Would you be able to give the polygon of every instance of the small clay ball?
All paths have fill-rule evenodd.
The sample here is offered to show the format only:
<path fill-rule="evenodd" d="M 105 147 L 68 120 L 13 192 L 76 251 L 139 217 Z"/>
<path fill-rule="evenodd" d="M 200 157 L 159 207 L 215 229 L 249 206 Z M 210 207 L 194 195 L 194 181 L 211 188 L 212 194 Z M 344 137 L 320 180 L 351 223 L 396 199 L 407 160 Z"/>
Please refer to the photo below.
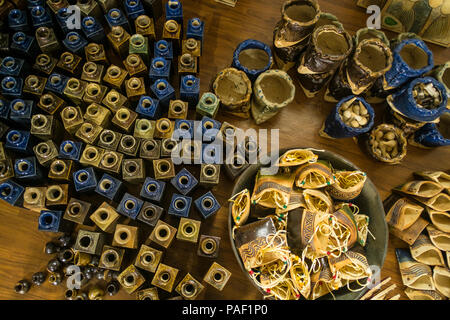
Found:
<path fill-rule="evenodd" d="M 60 237 L 59 237 L 57 241 L 60 247 L 65 248 L 69 247 L 71 244 L 71 236 L 69 235 L 64 235 Z"/>
<path fill-rule="evenodd" d="M 19 294 L 24 294 L 28 292 L 31 286 L 31 284 L 29 281 L 25 280 L 19 280 L 14 287 L 15 292 Z"/>
<path fill-rule="evenodd" d="M 53 242 L 48 242 L 47 244 L 46 242 L 45 248 L 44 250 L 46 254 L 52 254 L 56 253 L 60 251 L 60 247 L 55 243 Z"/>
<path fill-rule="evenodd" d="M 47 265 L 47 270 L 52 273 L 53 273 L 61 269 L 62 265 L 60 261 L 57 259 L 53 259 L 49 261 Z"/>
<path fill-rule="evenodd" d="M 46 278 L 46 273 L 44 272 L 37 272 L 32 275 L 32 283 L 37 286 L 39 286 L 45 282 Z"/>

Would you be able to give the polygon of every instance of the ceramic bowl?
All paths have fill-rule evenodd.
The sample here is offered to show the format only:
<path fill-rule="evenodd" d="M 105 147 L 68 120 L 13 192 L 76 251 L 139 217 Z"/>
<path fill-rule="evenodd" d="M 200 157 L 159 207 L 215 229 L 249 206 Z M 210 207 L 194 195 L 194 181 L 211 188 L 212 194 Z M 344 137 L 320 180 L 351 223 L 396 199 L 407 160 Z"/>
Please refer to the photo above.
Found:
<path fill-rule="evenodd" d="M 366 255 L 369 265 L 378 267 L 381 271 L 387 252 L 388 236 L 388 230 L 386 222 L 384 209 L 378 192 L 375 186 L 368 177 L 360 195 L 355 199 L 351 201 L 360 207 L 360 212 L 369 216 L 369 229 L 376 238 L 376 241 L 369 235 L 367 239 L 366 250 Z M 231 195 L 233 195 L 246 188 L 253 192 L 254 183 L 256 175 L 261 165 L 254 164 L 248 167 L 236 181 Z M 331 162 L 333 168 L 341 170 L 362 170 L 341 156 L 328 151 L 320 151 L 314 150 L 321 160 L 327 160 Z M 231 240 L 232 248 L 236 258 L 242 270 L 252 284 L 264 295 L 266 293 L 255 285 L 244 266 L 237 248 L 232 236 L 232 229 L 234 225 L 230 205 L 228 220 L 229 235 Z M 333 292 L 336 299 L 341 300 L 354 300 L 358 299 L 368 290 L 367 288 L 358 292 L 351 292 L 345 287 Z M 319 299 L 333 299 L 331 295 L 327 294 Z M 247 224 L 257 220 L 250 217 Z M 280 155 L 289 150 L 280 150 Z"/>

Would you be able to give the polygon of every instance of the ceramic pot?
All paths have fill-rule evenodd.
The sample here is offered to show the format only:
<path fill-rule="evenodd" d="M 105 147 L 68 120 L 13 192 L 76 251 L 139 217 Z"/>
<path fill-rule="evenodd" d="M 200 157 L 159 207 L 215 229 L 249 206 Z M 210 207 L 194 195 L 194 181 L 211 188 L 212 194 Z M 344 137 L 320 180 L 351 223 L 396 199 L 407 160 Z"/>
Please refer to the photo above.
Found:
<path fill-rule="evenodd" d="M 377 126 L 370 132 L 365 140 L 368 152 L 377 160 L 383 162 L 390 164 L 398 164 L 406 155 L 407 141 L 401 129 L 389 124 L 382 124 Z"/>
<path fill-rule="evenodd" d="M 328 136 L 334 138 L 342 138 L 353 137 L 368 132 L 372 127 L 374 123 L 374 117 L 375 113 L 373 109 L 363 98 L 355 96 L 348 96 L 341 100 L 331 112 L 325 121 L 322 131 Z M 361 125 L 356 119 L 357 125 L 353 126 L 349 123 L 352 123 L 351 116 L 358 116 L 360 120 L 364 120 Z M 355 106 L 358 108 L 358 114 L 354 113 L 351 106 Z M 343 115 L 347 116 L 347 112 L 350 115 L 347 120 Z M 362 105 L 366 111 L 362 111 Z M 343 111 L 344 107 L 347 110 Z M 360 116 L 359 112 L 362 112 Z"/>
<path fill-rule="evenodd" d="M 393 89 L 398 87 L 412 79 L 420 76 L 431 70 L 434 64 L 433 59 L 433 54 L 422 40 L 415 38 L 410 38 L 402 41 L 396 46 L 393 49 L 393 61 L 391 69 L 385 73 L 383 85 L 385 90 Z"/>
<path fill-rule="evenodd" d="M 275 27 L 273 37 L 274 53 L 278 68 L 286 71 L 293 67 L 308 43 L 310 36 L 314 29 L 320 15 L 319 5 L 316 1 L 306 0 L 291 0 L 284 2 L 281 10 L 282 18 Z"/>
<path fill-rule="evenodd" d="M 259 124 L 273 117 L 280 110 L 292 102 L 295 96 L 295 87 L 291 78 L 285 71 L 273 69 L 262 73 L 255 82 L 253 90 L 254 94 L 251 103 L 251 111 L 256 123 Z"/>
<path fill-rule="evenodd" d="M 385 112 L 384 119 L 386 123 L 389 123 L 394 125 L 403 131 L 405 137 L 409 137 L 415 132 L 426 124 L 425 122 L 420 122 L 409 119 L 401 114 L 395 111 L 388 105 Z"/>
<path fill-rule="evenodd" d="M 233 57 L 232 67 L 245 72 L 249 79 L 253 81 L 262 73 L 270 69 L 273 63 L 273 59 L 271 49 L 265 44 L 261 42 L 256 40 L 249 39 L 244 41 L 238 45 L 234 52 Z"/>
<path fill-rule="evenodd" d="M 224 110 L 232 114 L 245 118 L 249 118 L 250 100 L 252 92 L 252 86 L 250 80 L 244 72 L 233 68 L 227 68 L 221 71 L 220 71 L 213 83 L 213 88 L 214 92 L 219 99 L 222 105 Z"/>
<path fill-rule="evenodd" d="M 297 74 L 297 78 L 298 82 L 304 93 L 307 98 L 311 98 L 315 96 L 322 88 L 326 86 L 335 73 L 334 69 L 333 71 L 325 73 L 313 74 Z"/>
<path fill-rule="evenodd" d="M 343 30 L 344 29 L 343 25 L 338 19 L 336 16 L 330 13 L 325 12 L 321 12 L 319 16 L 319 18 L 315 26 L 315 28 L 322 27 L 320 26 L 327 25 L 333 25 Z"/>
<path fill-rule="evenodd" d="M 353 46 L 350 35 L 345 31 L 333 25 L 324 25 L 314 30 L 310 40 L 310 43 L 305 52 L 300 59 L 300 64 L 297 70 L 299 74 L 311 74 L 326 73 L 337 69 L 346 58 L 348 57 L 352 50 Z"/>
<path fill-rule="evenodd" d="M 367 91 L 375 82 L 377 78 L 381 77 L 391 68 L 392 62 L 392 54 L 390 48 L 379 39 L 365 39 L 360 42 L 356 48 L 352 58 L 345 62 L 329 83 L 326 95 L 326 100 L 329 101 L 331 97 L 338 100 L 349 94 L 360 95 Z"/>
<path fill-rule="evenodd" d="M 439 124 L 432 123 L 428 123 L 423 126 L 415 132 L 413 137 L 410 140 L 411 144 L 418 146 L 427 148 L 445 146 L 450 146 L 450 114 L 444 114 L 441 118 Z"/>
<path fill-rule="evenodd" d="M 444 64 L 438 66 L 431 71 L 430 75 L 432 76 L 443 84 L 446 90 L 447 94 L 447 109 L 450 109 L 450 98 L 449 100 L 450 94 L 450 61 L 449 61 Z"/>
<path fill-rule="evenodd" d="M 443 113 L 447 111 L 447 93 L 444 85 L 435 79 L 430 77 L 424 77 L 415 79 L 398 91 L 392 95 L 387 97 L 387 100 L 390 106 L 396 111 L 413 120 L 421 122 L 432 122 L 439 118 Z M 428 99 L 433 99 L 428 97 L 422 98 L 421 95 L 428 91 L 424 89 L 422 90 L 416 88 L 422 87 L 420 86 L 434 88 L 433 92 L 438 96 L 431 103 L 434 105 L 428 108 L 426 105 L 421 105 Z"/>
<path fill-rule="evenodd" d="M 354 47 L 357 47 L 360 42 L 366 39 L 377 39 L 383 42 L 386 46 L 390 46 L 390 43 L 384 32 L 380 30 L 369 28 L 362 28 L 358 30 L 353 38 L 354 42 Z"/>

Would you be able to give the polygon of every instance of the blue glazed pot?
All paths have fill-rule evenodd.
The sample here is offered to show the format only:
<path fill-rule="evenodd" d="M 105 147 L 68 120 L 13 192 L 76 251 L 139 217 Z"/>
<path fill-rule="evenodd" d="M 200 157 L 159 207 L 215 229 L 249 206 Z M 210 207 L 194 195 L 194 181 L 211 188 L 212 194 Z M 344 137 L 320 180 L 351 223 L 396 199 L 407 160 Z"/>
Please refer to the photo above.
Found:
<path fill-rule="evenodd" d="M 372 127 L 374 123 L 374 111 L 370 104 L 367 103 L 363 98 L 356 96 L 351 95 L 344 98 L 340 101 L 338 103 L 325 121 L 324 128 L 324 132 L 331 137 L 336 138 L 344 138 L 357 136 L 364 133 L 368 132 Z M 340 115 L 339 111 L 343 103 L 352 99 L 356 97 L 356 101 L 360 101 L 364 106 L 367 110 L 369 115 L 369 120 L 366 126 L 358 128 L 356 128 L 346 125 Z"/>
<path fill-rule="evenodd" d="M 450 146 L 450 138 L 445 138 L 434 123 L 428 123 L 414 133 L 414 141 L 419 144 L 426 147 L 431 147 Z"/>
<path fill-rule="evenodd" d="M 385 89 L 391 89 L 396 88 L 413 78 L 419 77 L 432 69 L 434 64 L 433 59 L 433 55 L 426 45 L 422 40 L 416 38 L 403 40 L 400 44 L 398 44 L 393 51 L 393 61 L 391 69 L 386 72 L 385 77 L 387 88 Z M 415 69 L 408 65 L 406 61 L 404 61 L 400 54 L 402 50 L 406 45 L 414 45 L 423 50 L 427 56 L 427 64 L 423 68 Z"/>
<path fill-rule="evenodd" d="M 439 117 L 446 111 L 447 99 L 447 95 L 446 90 L 442 83 L 431 77 L 416 78 L 400 90 L 392 95 L 393 100 L 393 104 L 400 113 L 413 120 L 421 122 L 428 122 L 436 120 Z M 442 98 L 441 103 L 438 108 L 432 109 L 431 110 L 424 108 L 418 106 L 413 96 L 413 87 L 418 84 L 423 83 L 425 84 L 432 83 L 435 88 L 440 91 Z"/>
<path fill-rule="evenodd" d="M 263 43 L 259 41 L 251 39 L 247 39 L 239 44 L 235 50 L 233 56 L 232 67 L 233 67 L 246 73 L 250 80 L 253 81 L 262 73 L 266 71 L 271 67 L 273 62 L 273 58 L 272 53 L 270 47 Z M 268 62 L 264 68 L 258 69 L 250 69 L 243 65 L 239 59 L 241 52 L 249 49 L 259 49 L 265 51 L 268 57 Z"/>

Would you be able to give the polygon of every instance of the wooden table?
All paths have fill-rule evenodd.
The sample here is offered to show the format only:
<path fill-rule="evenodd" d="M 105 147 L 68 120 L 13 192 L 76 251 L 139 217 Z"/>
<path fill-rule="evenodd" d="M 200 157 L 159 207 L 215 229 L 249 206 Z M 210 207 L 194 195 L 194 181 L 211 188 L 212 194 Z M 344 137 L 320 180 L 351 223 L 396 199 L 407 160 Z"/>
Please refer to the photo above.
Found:
<path fill-rule="evenodd" d="M 318 137 L 318 131 L 334 104 L 324 102 L 321 96 L 308 100 L 299 87 L 294 102 L 277 116 L 264 124 L 260 128 L 280 128 L 280 148 L 303 146 L 324 149 L 340 154 L 365 171 L 376 185 L 383 199 L 387 197 L 391 188 L 410 179 L 413 171 L 426 169 L 441 170 L 449 170 L 450 147 L 425 150 L 409 146 L 407 156 L 400 165 L 392 166 L 375 161 L 358 148 L 350 138 L 334 141 Z M 206 28 L 205 45 L 201 62 L 201 92 L 208 91 L 212 79 L 221 69 L 230 66 L 233 52 L 238 43 L 249 38 L 257 39 L 271 45 L 273 27 L 280 18 L 280 10 L 283 0 L 239 0 L 235 8 L 228 7 L 209 0 L 191 0 L 183 2 L 185 20 L 197 16 L 205 21 Z M 13 288 L 16 281 L 25 278 L 29 279 L 34 272 L 44 269 L 50 257 L 45 255 L 43 251 L 44 244 L 56 235 L 37 231 L 37 214 L 20 208 L 15 208 L 0 202 L 0 299 L 62 299 L 64 290 L 63 286 L 53 287 L 46 282 L 41 288 L 33 288 L 24 296 L 13 293 Z M 230 195 L 233 184 L 222 172 L 221 183 L 212 190 L 221 202 L 222 208 L 216 215 L 202 223 L 201 233 L 219 236 L 222 238 L 219 257 L 216 261 L 230 270 L 233 274 L 227 286 L 221 293 L 208 285 L 200 298 L 207 299 L 260 299 L 261 295 L 246 278 L 239 266 L 232 251 L 228 234 L 227 218 L 228 208 L 227 200 Z M 201 281 L 212 261 L 206 258 L 199 258 L 196 254 L 197 245 L 175 241 L 174 245 L 166 253 L 164 262 L 179 269 L 178 282 L 188 272 Z M 351 34 L 365 25 L 367 17 L 365 10 L 356 6 L 354 0 L 318 0 L 322 11 L 335 14 Z M 391 237 L 387 256 L 382 273 L 382 277 L 390 276 L 399 287 L 398 291 L 405 298 L 394 251 L 395 247 L 406 246 L 403 242 Z M 435 45 L 428 44 L 434 54 L 436 64 L 442 63 L 449 58 L 449 50 Z M 219 115 L 218 120 L 228 121 L 242 128 L 258 128 L 252 120 L 241 120 Z M 122 291 L 115 298 L 126 299 L 131 297 Z M 177 227 L 177 221 L 167 218 L 167 213 L 164 219 Z M 375 106 L 379 118 L 383 106 Z M 191 218 L 200 219 L 197 213 L 191 212 Z M 390 38 L 395 34 L 387 33 Z"/>

